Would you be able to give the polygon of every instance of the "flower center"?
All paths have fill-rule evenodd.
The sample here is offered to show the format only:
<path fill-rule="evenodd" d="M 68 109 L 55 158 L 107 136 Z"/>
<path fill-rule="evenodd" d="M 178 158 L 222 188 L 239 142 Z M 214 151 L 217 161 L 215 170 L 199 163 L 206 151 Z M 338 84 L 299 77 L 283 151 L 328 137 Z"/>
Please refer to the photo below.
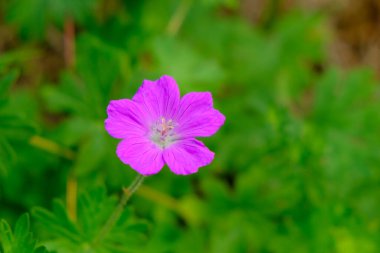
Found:
<path fill-rule="evenodd" d="M 170 119 L 168 120 L 164 117 L 162 117 L 152 125 L 151 133 L 150 137 L 153 142 L 157 145 L 162 148 L 164 148 L 168 146 L 174 142 L 177 138 L 177 136 L 174 130 L 174 129 L 176 125 L 177 124 Z"/>

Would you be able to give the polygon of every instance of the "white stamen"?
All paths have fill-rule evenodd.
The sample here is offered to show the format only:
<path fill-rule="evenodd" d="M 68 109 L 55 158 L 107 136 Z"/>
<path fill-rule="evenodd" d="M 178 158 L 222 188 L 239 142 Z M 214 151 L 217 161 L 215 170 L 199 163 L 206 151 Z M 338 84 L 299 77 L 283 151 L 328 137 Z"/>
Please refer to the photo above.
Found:
<path fill-rule="evenodd" d="M 168 146 L 174 142 L 177 138 L 177 136 L 174 130 L 174 129 L 176 125 L 173 121 L 172 119 L 166 120 L 166 118 L 165 117 L 161 117 L 161 119 L 157 122 L 152 125 L 152 129 L 151 134 L 150 136 L 152 141 L 157 145 L 162 148 L 164 148 Z"/>

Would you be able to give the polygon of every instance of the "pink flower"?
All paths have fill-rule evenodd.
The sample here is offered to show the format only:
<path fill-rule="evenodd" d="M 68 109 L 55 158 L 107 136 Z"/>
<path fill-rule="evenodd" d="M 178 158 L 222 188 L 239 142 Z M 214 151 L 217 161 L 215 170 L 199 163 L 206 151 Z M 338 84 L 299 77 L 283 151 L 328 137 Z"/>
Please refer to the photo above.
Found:
<path fill-rule="evenodd" d="M 108 117 L 105 121 L 105 128 L 112 137 L 122 139 L 118 145 L 116 153 L 122 162 L 129 165 L 142 175 L 150 175 L 158 173 L 166 163 L 174 174 L 188 175 L 197 172 L 200 167 L 210 164 L 215 155 L 200 141 L 194 137 L 207 137 L 215 134 L 224 123 L 225 119 L 224 115 L 214 108 L 211 93 L 207 92 L 192 92 L 185 95 L 181 98 L 178 86 L 173 78 L 169 76 L 162 76 L 159 80 L 155 81 L 144 80 L 142 85 L 132 99 L 123 99 L 111 101 L 107 109 Z"/>

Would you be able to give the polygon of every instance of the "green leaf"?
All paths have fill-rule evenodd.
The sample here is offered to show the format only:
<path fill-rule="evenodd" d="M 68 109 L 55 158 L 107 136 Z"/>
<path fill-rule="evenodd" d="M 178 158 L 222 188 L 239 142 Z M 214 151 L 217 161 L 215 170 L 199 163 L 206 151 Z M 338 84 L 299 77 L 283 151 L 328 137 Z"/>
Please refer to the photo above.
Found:
<path fill-rule="evenodd" d="M 25 138 L 25 136 L 31 135 L 34 131 L 34 128 L 31 123 L 30 123 L 25 120 L 20 116 L 15 113 L 16 114 L 9 114 L 3 113 L 3 115 L 0 111 L 0 131 L 2 132 L 3 136 L 14 139 L 18 139 Z"/>
<path fill-rule="evenodd" d="M 32 236 L 30 229 L 30 220 L 28 214 L 25 214 L 20 217 L 16 223 L 14 233 L 9 225 L 5 220 L 1 220 L 0 225 L 0 237 L 3 250 L 3 253 L 48 253 L 48 251 L 43 247 L 36 248 L 36 240 Z"/>
<path fill-rule="evenodd" d="M 11 145 L 9 144 L 8 140 L 3 137 L 0 137 L 0 172 L 6 172 L 8 167 L 12 161 L 15 157 L 15 152 Z"/>
<path fill-rule="evenodd" d="M 32 215 L 38 220 L 40 224 L 46 228 L 49 232 L 60 238 L 64 238 L 69 241 L 74 243 L 78 243 L 81 239 L 80 240 L 79 232 L 77 228 L 70 219 L 66 211 L 64 204 L 60 201 L 54 201 L 53 206 L 53 211 L 51 212 L 45 209 L 37 207 L 33 209 Z"/>
<path fill-rule="evenodd" d="M 97 188 L 80 195 L 78 199 L 78 215 L 76 224 L 68 218 L 67 211 L 61 201 L 55 201 L 53 211 L 49 211 L 42 208 L 34 208 L 33 215 L 39 222 L 51 239 L 49 242 L 50 249 L 60 250 L 69 252 L 73 250 L 80 252 L 86 249 L 92 252 L 103 253 L 103 252 L 116 253 L 129 252 L 131 248 L 137 247 L 146 240 L 147 227 L 145 223 L 136 221 L 133 217 L 131 211 L 127 208 L 123 210 L 121 217 L 110 232 L 103 240 L 95 243 L 95 240 L 117 204 L 115 197 L 108 197 L 104 188 Z M 121 245 L 120 242 L 127 242 Z"/>
<path fill-rule="evenodd" d="M 181 87 L 185 90 L 198 89 L 207 82 L 214 89 L 218 87 L 225 77 L 220 65 L 214 60 L 203 57 L 197 50 L 186 43 L 169 37 L 158 37 L 154 42 L 153 49 L 153 53 L 157 60 L 158 61 L 160 74 L 166 73 L 167 74 L 172 75 L 180 82 L 191 86 L 185 87 L 187 86 Z"/>
<path fill-rule="evenodd" d="M 86 137 L 88 138 L 83 138 L 81 145 L 80 144 L 78 155 L 75 161 L 74 170 L 77 175 L 82 176 L 94 171 L 105 157 L 106 153 L 106 149 L 104 148 L 107 144 L 105 135 L 104 130 L 97 125 L 88 126 L 87 132 L 91 131 Z M 89 154 L 93 154 L 90 157 Z"/>
<path fill-rule="evenodd" d="M 11 253 L 12 251 L 12 246 L 14 241 L 14 237 L 10 226 L 9 225 L 5 220 L 1 220 L 0 227 L 0 236 L 4 253 Z"/>
<path fill-rule="evenodd" d="M 7 19 L 17 25 L 20 32 L 24 37 L 41 38 L 44 34 L 47 23 L 49 11 L 49 0 L 24 0 L 22 1 L 11 1 L 7 9 L 6 15 Z"/>
<path fill-rule="evenodd" d="M 19 75 L 19 72 L 16 70 L 12 70 L 14 71 L 11 71 L 7 74 L 4 76 L 0 78 L 0 98 L 5 96 L 7 91 L 8 91 L 10 87 L 15 81 Z"/>
<path fill-rule="evenodd" d="M 79 1 L 73 0 L 50 0 L 49 5 L 49 10 L 52 15 L 51 16 L 58 22 L 62 23 L 65 18 L 69 16 L 79 23 L 84 22 L 85 19 L 89 17 L 95 6 L 98 0 L 83 0 Z"/>

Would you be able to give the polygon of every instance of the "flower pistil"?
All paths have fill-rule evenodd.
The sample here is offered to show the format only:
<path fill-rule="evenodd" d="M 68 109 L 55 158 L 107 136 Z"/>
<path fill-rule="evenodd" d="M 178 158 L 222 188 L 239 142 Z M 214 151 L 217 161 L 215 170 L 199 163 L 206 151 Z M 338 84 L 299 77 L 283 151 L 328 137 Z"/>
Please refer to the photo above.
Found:
<path fill-rule="evenodd" d="M 161 117 L 159 120 L 152 125 L 151 138 L 152 141 L 158 146 L 163 149 L 164 148 L 170 145 L 176 141 L 178 137 L 175 131 L 174 131 L 176 124 L 172 119 L 167 120 L 165 117 Z"/>

